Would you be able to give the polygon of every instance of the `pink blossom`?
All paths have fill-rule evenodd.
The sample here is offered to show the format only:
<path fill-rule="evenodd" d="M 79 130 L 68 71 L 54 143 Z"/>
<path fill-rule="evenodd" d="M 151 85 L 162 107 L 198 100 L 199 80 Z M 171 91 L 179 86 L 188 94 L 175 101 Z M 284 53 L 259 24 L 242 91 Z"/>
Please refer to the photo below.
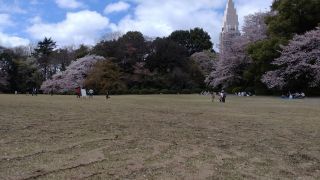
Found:
<path fill-rule="evenodd" d="M 77 61 L 74 61 L 67 67 L 65 71 L 61 72 L 59 72 L 56 74 L 50 79 L 42 83 L 41 90 L 42 90 L 46 93 L 48 93 L 52 91 L 52 90 L 56 93 L 61 93 L 65 92 L 72 91 L 77 87 L 82 87 L 85 79 L 87 77 L 88 73 L 92 68 L 96 62 L 104 60 L 106 58 L 99 56 L 90 55 L 76 60 Z"/>
<path fill-rule="evenodd" d="M 276 70 L 267 72 L 262 78 L 262 81 L 270 88 L 283 89 L 287 87 L 288 85 L 303 82 L 307 87 L 303 88 L 314 87 L 318 87 L 320 84 L 320 26 L 316 29 L 308 32 L 303 35 L 297 35 L 291 40 L 287 46 L 282 47 L 281 56 L 272 63 L 279 68 Z"/>

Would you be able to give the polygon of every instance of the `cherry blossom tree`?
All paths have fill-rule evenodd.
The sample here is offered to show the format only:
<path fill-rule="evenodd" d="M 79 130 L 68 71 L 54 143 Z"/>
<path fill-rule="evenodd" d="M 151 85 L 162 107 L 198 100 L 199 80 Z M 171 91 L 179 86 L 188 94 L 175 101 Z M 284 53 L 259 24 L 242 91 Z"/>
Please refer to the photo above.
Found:
<path fill-rule="evenodd" d="M 247 44 L 248 43 L 244 37 L 240 36 L 238 37 L 233 37 L 232 40 L 232 45 L 222 53 L 219 56 L 219 60 L 215 64 L 214 70 L 211 73 L 207 78 L 206 81 L 210 86 L 217 87 L 225 88 L 230 86 L 241 82 L 242 78 L 242 73 L 245 68 L 250 62 L 249 58 L 247 57 L 245 53 L 244 48 Z"/>
<path fill-rule="evenodd" d="M 210 51 L 206 50 L 205 51 L 194 53 L 190 58 L 198 65 L 200 69 L 203 74 L 203 75 L 208 76 L 212 71 L 215 63 L 217 59 L 217 54 Z"/>
<path fill-rule="evenodd" d="M 266 17 L 271 15 L 271 13 L 269 12 L 257 12 L 259 13 L 252 14 L 245 17 L 244 25 L 242 28 L 243 33 L 242 36 L 246 38 L 249 42 L 255 42 L 267 38 L 267 24 L 265 23 L 265 19 Z"/>
<path fill-rule="evenodd" d="M 42 84 L 41 89 L 45 92 L 43 93 L 48 93 L 52 91 L 52 90 L 56 93 L 62 93 L 66 92 L 71 91 L 78 87 L 83 87 L 84 81 L 90 71 L 97 62 L 105 60 L 105 58 L 100 56 L 99 56 L 89 55 L 91 56 L 86 56 L 77 60 L 72 62 L 66 69 L 65 71 L 59 72 L 52 77 L 51 79 L 47 80 Z"/>
<path fill-rule="evenodd" d="M 291 40 L 287 46 L 282 47 L 281 56 L 275 60 L 272 64 L 278 67 L 276 70 L 268 72 L 263 76 L 262 81 L 270 88 L 286 90 L 304 90 L 310 87 L 320 87 L 320 26 L 314 30 L 308 32 L 303 35 L 297 35 Z"/>
<path fill-rule="evenodd" d="M 235 36 L 232 34 L 226 34 L 225 37 L 230 44 L 230 47 L 226 48 L 223 52 L 219 54 L 219 60 L 215 64 L 213 69 L 214 69 L 206 79 L 206 82 L 209 86 L 225 88 L 233 85 L 240 84 L 243 80 L 243 72 L 248 66 L 251 62 L 251 60 L 246 52 L 246 48 L 249 44 L 266 38 L 266 33 L 267 27 L 264 20 L 268 13 L 256 13 L 252 15 L 246 16 L 243 28 L 243 32 L 241 36 Z"/>

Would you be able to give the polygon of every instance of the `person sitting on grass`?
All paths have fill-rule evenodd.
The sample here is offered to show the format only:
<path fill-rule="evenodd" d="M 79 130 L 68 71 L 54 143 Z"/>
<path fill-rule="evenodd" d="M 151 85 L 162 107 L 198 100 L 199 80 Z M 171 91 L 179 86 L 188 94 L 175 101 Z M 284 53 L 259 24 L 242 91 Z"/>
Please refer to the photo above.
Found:
<path fill-rule="evenodd" d="M 301 92 L 302 93 L 295 93 L 294 98 L 297 99 L 304 99 L 305 97 L 305 93 Z"/>
<path fill-rule="evenodd" d="M 93 93 L 94 93 L 93 89 L 91 89 L 88 91 L 89 97 L 90 98 L 92 99 L 93 97 Z"/>

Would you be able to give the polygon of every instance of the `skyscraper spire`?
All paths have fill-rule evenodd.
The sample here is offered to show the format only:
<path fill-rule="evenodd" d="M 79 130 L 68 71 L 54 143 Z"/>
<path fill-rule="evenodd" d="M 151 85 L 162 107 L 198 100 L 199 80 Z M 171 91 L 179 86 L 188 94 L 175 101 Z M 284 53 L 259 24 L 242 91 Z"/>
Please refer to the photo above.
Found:
<path fill-rule="evenodd" d="M 222 27 L 222 31 L 220 37 L 220 52 L 221 54 L 230 47 L 233 38 L 240 35 L 239 26 L 238 16 L 237 13 L 233 0 L 228 0 L 224 14 L 223 24 Z"/>
<path fill-rule="evenodd" d="M 224 14 L 223 24 L 222 31 L 223 32 L 235 32 L 239 33 L 239 25 L 237 12 L 235 8 L 235 6 L 233 0 L 228 0 Z"/>

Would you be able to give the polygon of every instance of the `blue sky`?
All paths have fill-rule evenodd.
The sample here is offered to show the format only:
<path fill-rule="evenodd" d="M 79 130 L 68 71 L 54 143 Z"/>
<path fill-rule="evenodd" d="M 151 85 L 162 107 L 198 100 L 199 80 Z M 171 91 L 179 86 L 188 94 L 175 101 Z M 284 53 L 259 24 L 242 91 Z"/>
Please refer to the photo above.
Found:
<path fill-rule="evenodd" d="M 207 31 L 211 35 L 213 43 L 217 44 L 222 23 L 223 13 L 227 0 L 120 0 L 21 0 L 0 0 L 0 46 L 11 47 L 35 43 L 46 36 L 51 37 L 57 42 L 59 46 L 66 46 L 84 44 L 92 45 L 98 41 L 104 35 L 114 32 L 120 32 L 124 33 L 131 30 L 137 30 L 150 37 L 162 36 L 166 36 L 175 30 L 182 29 L 188 29 L 196 27 L 200 27 Z M 247 15 L 255 12 L 268 10 L 273 0 L 234 0 L 238 11 L 240 24 L 243 24 L 243 17 Z"/>

